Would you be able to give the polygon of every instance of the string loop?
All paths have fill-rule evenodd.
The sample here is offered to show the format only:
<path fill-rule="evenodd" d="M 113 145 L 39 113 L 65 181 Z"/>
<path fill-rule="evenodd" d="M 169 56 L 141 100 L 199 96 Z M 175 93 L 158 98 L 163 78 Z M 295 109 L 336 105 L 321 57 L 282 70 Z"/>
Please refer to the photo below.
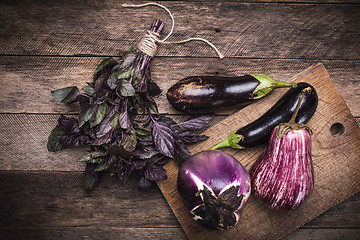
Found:
<path fill-rule="evenodd" d="M 157 6 L 164 9 L 169 15 L 171 19 L 172 23 L 171 29 L 167 36 L 165 38 L 161 39 L 159 38 L 159 34 L 156 33 L 151 31 L 147 31 L 143 38 L 139 41 L 138 45 L 138 49 L 148 55 L 152 57 L 155 56 L 157 49 L 157 44 L 155 43 L 175 44 L 179 44 L 192 41 L 202 41 L 206 43 L 215 50 L 221 60 L 224 56 L 212 43 L 205 39 L 201 38 L 191 38 L 179 41 L 167 42 L 166 42 L 168 38 L 172 35 L 174 28 L 175 23 L 174 18 L 172 14 L 169 9 L 162 5 L 157 3 L 151 2 L 150 2 L 142 4 L 138 5 L 130 4 L 124 4 L 121 6 L 126 7 L 133 7 L 138 8 L 148 6 L 150 5 Z"/>

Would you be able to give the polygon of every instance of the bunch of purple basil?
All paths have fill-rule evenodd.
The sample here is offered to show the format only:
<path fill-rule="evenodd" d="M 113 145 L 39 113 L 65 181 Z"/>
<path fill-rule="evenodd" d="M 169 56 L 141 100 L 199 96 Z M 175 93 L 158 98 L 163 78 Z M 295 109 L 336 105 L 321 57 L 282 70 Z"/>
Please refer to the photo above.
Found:
<path fill-rule="evenodd" d="M 81 109 L 77 118 L 66 116 L 60 116 L 57 125 L 50 134 L 47 145 L 48 150 L 54 152 L 67 147 L 82 146 L 91 146 L 88 153 L 78 160 L 86 163 L 84 174 L 83 183 L 85 190 L 92 191 L 99 179 L 99 174 L 106 170 L 123 180 L 127 180 L 132 172 L 136 171 L 140 173 L 139 189 L 144 190 L 149 189 L 154 181 L 166 180 L 167 176 L 163 167 L 171 158 L 180 163 L 189 157 L 190 153 L 186 145 L 207 139 L 206 135 L 197 135 L 196 131 L 207 126 L 213 115 L 192 116 L 186 122 L 176 123 L 169 115 L 159 114 L 156 102 L 153 97 L 162 92 L 155 82 L 151 81 L 150 72 L 150 65 L 151 57 L 136 49 L 132 47 L 119 62 L 113 58 L 105 58 L 95 69 L 92 81 L 82 88 L 82 93 L 75 85 L 52 91 L 53 97 L 58 101 L 66 103 L 78 102 Z M 164 26 L 163 22 L 156 20 L 150 30 L 159 34 Z"/>

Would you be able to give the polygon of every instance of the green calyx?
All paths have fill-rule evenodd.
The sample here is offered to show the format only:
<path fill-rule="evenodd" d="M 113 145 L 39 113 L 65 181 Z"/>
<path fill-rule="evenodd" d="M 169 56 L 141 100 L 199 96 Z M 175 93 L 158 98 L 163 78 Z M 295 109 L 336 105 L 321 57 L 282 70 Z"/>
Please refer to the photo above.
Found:
<path fill-rule="evenodd" d="M 295 83 L 291 83 L 280 81 L 276 81 L 272 80 L 269 76 L 262 74 L 252 74 L 251 76 L 255 77 L 260 83 L 256 88 L 252 94 L 253 95 L 252 99 L 259 99 L 265 96 L 272 91 L 277 88 L 282 88 L 289 87 L 293 88 L 297 86 L 297 84 Z"/>
<path fill-rule="evenodd" d="M 230 147 L 236 149 L 243 149 L 243 147 L 237 144 L 243 139 L 243 136 L 235 133 L 238 131 L 236 130 L 230 134 L 228 138 L 212 147 L 211 150 L 214 150 L 220 148 L 226 147 Z"/>

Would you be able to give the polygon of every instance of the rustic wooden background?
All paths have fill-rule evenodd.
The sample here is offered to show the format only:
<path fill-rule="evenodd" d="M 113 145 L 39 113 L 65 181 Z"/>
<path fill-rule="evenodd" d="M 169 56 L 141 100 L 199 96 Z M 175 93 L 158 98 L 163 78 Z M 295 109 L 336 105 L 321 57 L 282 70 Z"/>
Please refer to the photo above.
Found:
<path fill-rule="evenodd" d="M 96 190 L 90 194 L 85 193 L 81 186 L 81 176 L 84 165 L 75 161 L 87 149 L 75 149 L 54 153 L 47 152 L 46 145 L 48 134 L 55 125 L 59 114 L 75 114 L 78 109 L 74 106 L 55 102 L 50 95 L 50 90 L 73 85 L 82 86 L 91 79 L 94 68 L 103 57 L 116 56 L 136 43 L 155 18 L 165 21 L 164 35 L 170 31 L 170 21 L 168 15 L 161 9 L 154 7 L 138 9 L 123 8 L 121 3 L 143 3 L 139 1 L 81 0 L 2 0 L 0 4 L 0 158 L 0 235 L 2 239 L 187 239 L 185 234 L 157 186 L 153 187 L 149 192 L 138 192 L 136 175 L 125 183 L 105 174 Z M 215 44 L 226 56 L 220 61 L 213 50 L 202 42 L 192 42 L 179 45 L 161 45 L 152 63 L 152 77 L 164 91 L 157 100 L 161 112 L 173 114 L 179 120 L 186 117 L 171 109 L 165 98 L 165 91 L 179 79 L 191 75 L 221 75 L 232 76 L 247 73 L 262 73 L 270 75 L 274 79 L 285 81 L 315 63 L 323 63 L 355 119 L 360 122 L 360 9 L 360 1 L 351 0 L 263 1 L 159 1 L 172 11 L 176 22 L 174 35 L 168 40 L 180 40 L 191 37 L 203 37 Z M 358 193 L 288 235 L 285 239 L 357 239 L 360 235 L 360 194 Z M 218 112 L 214 123 L 223 119 L 232 112 Z"/>

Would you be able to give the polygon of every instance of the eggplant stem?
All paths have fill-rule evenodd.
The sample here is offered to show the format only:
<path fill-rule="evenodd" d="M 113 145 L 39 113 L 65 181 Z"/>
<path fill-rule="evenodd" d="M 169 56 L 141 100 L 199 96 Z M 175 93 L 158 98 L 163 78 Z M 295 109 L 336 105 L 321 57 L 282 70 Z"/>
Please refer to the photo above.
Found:
<path fill-rule="evenodd" d="M 308 87 L 304 89 L 303 89 L 300 96 L 294 111 L 289 122 L 279 124 L 276 134 L 277 138 L 280 139 L 288 132 L 290 131 L 302 129 L 306 129 L 311 135 L 311 130 L 304 124 L 300 124 L 295 122 L 295 120 L 298 114 L 302 100 L 306 92 L 310 92 L 312 88 Z"/>
<path fill-rule="evenodd" d="M 277 88 L 285 88 L 289 87 L 292 88 L 297 87 L 297 83 L 291 83 L 280 81 L 276 81 L 272 79 L 268 76 L 263 74 L 251 74 L 251 76 L 255 77 L 260 83 L 253 92 L 252 95 L 252 99 L 259 99 L 265 96 L 272 91 Z"/>
<path fill-rule="evenodd" d="M 228 147 L 230 147 L 236 149 L 241 149 L 245 148 L 237 144 L 244 138 L 242 135 L 236 134 L 237 130 L 235 130 L 230 134 L 228 138 L 212 147 L 211 150 L 215 150 L 219 148 Z"/>
<path fill-rule="evenodd" d="M 289 122 L 294 123 L 295 123 L 295 120 L 298 114 L 301 103 L 304 96 L 306 92 L 310 92 L 311 90 L 311 88 L 309 87 L 306 88 L 302 90 L 304 91 L 302 91 L 296 106 L 293 114 Z"/>

